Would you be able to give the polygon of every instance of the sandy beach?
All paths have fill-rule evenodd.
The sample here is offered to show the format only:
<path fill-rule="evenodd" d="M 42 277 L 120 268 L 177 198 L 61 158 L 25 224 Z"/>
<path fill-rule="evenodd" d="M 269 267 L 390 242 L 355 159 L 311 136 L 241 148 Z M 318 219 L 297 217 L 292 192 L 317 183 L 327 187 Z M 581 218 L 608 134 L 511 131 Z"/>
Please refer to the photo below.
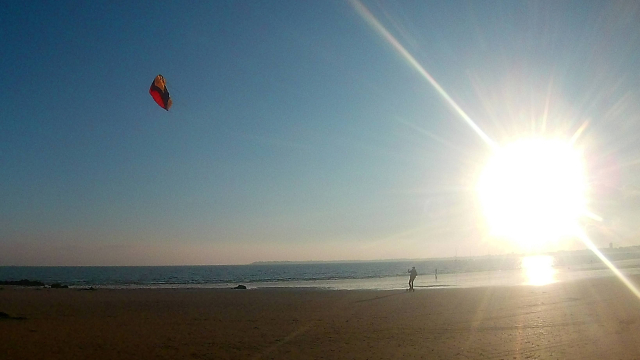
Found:
<path fill-rule="evenodd" d="M 295 289 L 228 290 L 202 289 L 152 289 L 83 291 L 76 289 L 43 289 L 4 287 L 0 292 L 0 311 L 12 317 L 0 319 L 0 359 L 11 359 L 537 359 L 640 359 L 640 301 L 619 281 L 612 277 L 560 283 L 538 287 L 529 286 L 456 289 L 419 289 L 415 292 L 395 291 L 326 291 Z M 640 277 L 631 280 L 638 285 Z"/>

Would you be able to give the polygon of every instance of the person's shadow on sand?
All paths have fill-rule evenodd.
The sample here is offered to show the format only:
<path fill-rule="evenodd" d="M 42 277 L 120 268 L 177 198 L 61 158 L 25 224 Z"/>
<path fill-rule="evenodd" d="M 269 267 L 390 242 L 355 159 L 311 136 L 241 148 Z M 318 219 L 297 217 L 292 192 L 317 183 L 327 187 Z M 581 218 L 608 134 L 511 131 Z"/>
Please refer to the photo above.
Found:
<path fill-rule="evenodd" d="M 377 296 L 373 298 L 368 299 L 364 299 L 355 301 L 355 303 L 367 302 L 372 301 L 379 300 L 393 296 L 401 295 L 403 293 L 394 293 L 392 294 L 391 294 L 383 296 Z"/>

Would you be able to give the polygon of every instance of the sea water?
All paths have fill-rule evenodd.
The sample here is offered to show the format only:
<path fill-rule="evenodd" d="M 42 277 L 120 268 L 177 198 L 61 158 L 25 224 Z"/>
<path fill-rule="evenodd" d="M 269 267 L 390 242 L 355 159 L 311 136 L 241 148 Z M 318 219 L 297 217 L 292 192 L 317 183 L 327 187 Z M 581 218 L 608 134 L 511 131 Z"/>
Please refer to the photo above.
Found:
<path fill-rule="evenodd" d="M 229 288 L 242 284 L 251 289 L 281 287 L 344 290 L 370 289 L 381 290 L 407 289 L 408 285 L 408 270 L 415 265 L 419 275 L 415 282 L 416 290 L 450 287 L 508 286 L 536 284 L 532 279 L 530 269 L 523 268 L 523 256 L 509 255 L 461 258 L 358 262 L 260 263 L 245 265 L 163 266 L 124 266 L 36 267 L 16 266 L 0 267 L 0 280 L 16 280 L 25 279 L 42 281 L 46 284 L 59 283 L 73 287 L 132 288 Z M 613 276 L 613 272 L 608 268 L 593 254 L 584 251 L 550 255 L 549 269 L 534 269 L 533 273 L 549 274 L 546 283 L 592 277 Z M 605 254 L 624 274 L 640 274 L 640 248 L 636 247 L 626 251 L 610 252 Z"/>

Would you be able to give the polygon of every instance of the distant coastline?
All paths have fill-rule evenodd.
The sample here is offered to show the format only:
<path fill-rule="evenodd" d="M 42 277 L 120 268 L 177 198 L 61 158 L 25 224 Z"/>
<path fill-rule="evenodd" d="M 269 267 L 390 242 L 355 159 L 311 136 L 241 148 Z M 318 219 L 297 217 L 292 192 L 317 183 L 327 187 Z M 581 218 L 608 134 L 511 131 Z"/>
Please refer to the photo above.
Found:
<path fill-rule="evenodd" d="M 510 254 L 502 254 L 496 255 L 490 254 L 486 255 L 466 256 L 437 257 L 429 258 L 411 258 L 389 259 L 361 260 L 322 260 L 278 261 L 257 261 L 246 265 L 294 265 L 317 264 L 337 264 L 390 262 L 416 262 L 435 261 L 452 260 L 456 259 L 461 260 L 477 259 L 496 258 L 507 258 L 528 256 L 528 254 L 518 253 L 512 253 Z M 636 256 L 631 258 L 640 258 L 640 244 L 635 246 L 617 247 L 612 247 L 598 248 L 604 254 L 628 254 Z M 591 255 L 595 256 L 591 250 L 587 249 L 581 249 L 579 250 L 563 250 L 551 252 L 543 252 L 538 255 L 559 256 L 587 256 Z"/>

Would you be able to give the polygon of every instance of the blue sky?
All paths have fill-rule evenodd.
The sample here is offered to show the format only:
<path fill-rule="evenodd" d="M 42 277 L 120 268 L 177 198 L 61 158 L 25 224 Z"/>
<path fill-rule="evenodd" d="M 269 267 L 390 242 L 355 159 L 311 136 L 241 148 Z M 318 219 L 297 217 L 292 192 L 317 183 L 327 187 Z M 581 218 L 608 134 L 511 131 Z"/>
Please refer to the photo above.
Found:
<path fill-rule="evenodd" d="M 419 73 L 381 37 L 348 1 L 274 1 L 154 2 L 6 1 L 0 19 L 0 265 L 109 265 L 230 264 L 264 260 L 313 260 L 410 258 L 499 253 L 513 250 L 487 240 L 473 187 L 491 151 Z M 640 244 L 633 229 L 638 181 L 638 90 L 640 83 L 640 16 L 638 4 L 631 2 L 568 2 L 366 1 L 362 3 L 492 139 L 499 143 L 533 134 L 570 138 L 587 119 L 590 124 L 580 143 L 589 159 L 595 185 L 593 202 L 607 222 L 593 227 L 594 238 L 623 245 Z M 159 73 L 165 76 L 174 104 L 168 113 L 156 105 L 147 92 L 152 80 Z M 544 132 L 539 125 L 547 104 L 548 120 Z M 578 246 L 570 241 L 558 248 Z"/>

